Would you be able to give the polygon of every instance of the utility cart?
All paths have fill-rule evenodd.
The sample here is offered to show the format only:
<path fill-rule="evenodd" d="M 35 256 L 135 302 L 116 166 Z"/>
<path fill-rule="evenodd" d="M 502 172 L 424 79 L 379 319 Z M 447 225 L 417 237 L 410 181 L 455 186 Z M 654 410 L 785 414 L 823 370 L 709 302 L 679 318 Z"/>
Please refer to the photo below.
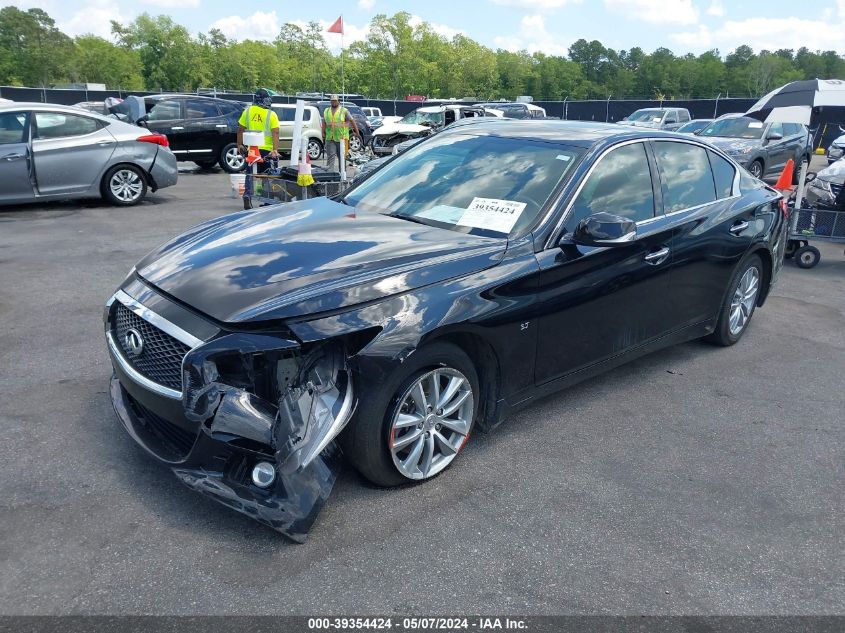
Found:
<path fill-rule="evenodd" d="M 312 166 L 312 175 L 314 183 L 307 186 L 301 186 L 297 184 L 298 172 L 297 168 L 288 166 L 280 168 L 275 162 L 266 173 L 247 173 L 244 186 L 243 201 L 244 209 L 250 209 L 258 206 L 276 204 L 298 200 L 304 200 L 315 197 L 336 195 L 348 187 L 349 182 L 341 179 L 340 173 L 327 171 L 324 167 Z"/>
<path fill-rule="evenodd" d="M 789 236 L 786 249 L 786 257 L 794 259 L 796 265 L 807 270 L 817 265 L 821 258 L 819 249 L 809 244 L 813 241 L 824 241 L 845 244 L 845 210 L 840 210 L 824 208 L 801 208 L 792 210 L 792 215 Z"/>

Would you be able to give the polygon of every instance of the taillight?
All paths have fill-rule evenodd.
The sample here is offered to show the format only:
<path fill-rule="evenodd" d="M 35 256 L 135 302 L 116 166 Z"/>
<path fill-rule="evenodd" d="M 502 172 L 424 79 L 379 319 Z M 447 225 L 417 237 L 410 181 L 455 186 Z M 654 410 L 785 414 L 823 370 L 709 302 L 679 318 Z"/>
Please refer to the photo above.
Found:
<path fill-rule="evenodd" d="M 156 144 L 165 147 L 169 147 L 169 142 L 167 138 L 164 134 L 158 133 L 152 133 L 154 134 L 144 135 L 139 137 L 135 140 L 139 142 L 144 142 Z"/>

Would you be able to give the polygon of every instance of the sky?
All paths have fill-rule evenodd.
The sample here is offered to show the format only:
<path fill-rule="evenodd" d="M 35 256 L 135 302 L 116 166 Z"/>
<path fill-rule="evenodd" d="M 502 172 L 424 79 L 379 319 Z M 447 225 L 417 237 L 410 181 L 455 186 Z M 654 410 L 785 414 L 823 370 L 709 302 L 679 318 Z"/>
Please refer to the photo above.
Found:
<path fill-rule="evenodd" d="M 800 3 L 790 0 L 747 0 L 735 3 L 729 0 L 471 0 L 465 1 L 429 0 L 414 2 L 379 0 L 322 0 L 316 3 L 283 1 L 241 3 L 223 0 L 0 0 L 0 5 L 12 4 L 21 8 L 38 7 L 48 11 L 63 31 L 71 35 L 90 33 L 110 38 L 110 19 L 127 23 L 140 13 L 167 14 L 195 34 L 217 28 L 231 38 L 272 40 L 285 22 L 304 24 L 314 19 L 327 27 L 342 13 L 346 24 L 345 43 L 365 37 L 369 21 L 377 14 L 405 11 L 431 24 L 436 31 L 450 38 L 459 32 L 490 47 L 565 55 L 570 44 L 580 38 L 600 40 L 604 45 L 619 50 L 638 46 L 647 52 L 663 46 L 678 54 L 699 53 L 717 47 L 723 56 L 744 43 L 757 50 L 807 47 L 811 50 L 833 50 L 845 55 L 845 0 L 816 0 Z M 340 35 L 326 34 L 327 45 L 336 52 L 341 47 Z"/>

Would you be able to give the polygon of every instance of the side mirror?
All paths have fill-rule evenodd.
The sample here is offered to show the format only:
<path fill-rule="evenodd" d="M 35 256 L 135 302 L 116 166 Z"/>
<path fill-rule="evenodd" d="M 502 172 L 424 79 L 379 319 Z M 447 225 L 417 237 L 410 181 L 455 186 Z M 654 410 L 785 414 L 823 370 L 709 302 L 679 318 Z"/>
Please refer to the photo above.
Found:
<path fill-rule="evenodd" d="M 697 136 L 700 135 L 704 128 L 701 128 L 694 131 L 693 134 Z"/>
<path fill-rule="evenodd" d="M 766 139 L 770 141 L 774 141 L 783 139 L 783 134 L 776 132 L 770 132 L 766 137 Z"/>
<path fill-rule="evenodd" d="M 600 212 L 587 217 L 580 221 L 573 234 L 572 241 L 577 244 L 588 246 L 614 246 L 629 243 L 636 239 L 636 224 L 630 219 L 604 212 Z"/>

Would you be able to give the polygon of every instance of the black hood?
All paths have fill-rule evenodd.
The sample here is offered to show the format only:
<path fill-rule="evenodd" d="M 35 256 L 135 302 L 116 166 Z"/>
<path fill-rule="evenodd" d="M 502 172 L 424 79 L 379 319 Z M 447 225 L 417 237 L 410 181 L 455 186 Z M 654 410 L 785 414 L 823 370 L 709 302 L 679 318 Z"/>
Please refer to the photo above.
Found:
<path fill-rule="evenodd" d="M 488 268 L 499 262 L 507 246 L 506 240 L 480 237 L 428 226 L 380 214 L 355 212 L 353 208 L 322 197 L 228 216 L 193 229 L 144 258 L 137 266 L 138 274 L 151 285 L 220 322 L 237 323 L 295 317 L 355 305 Z"/>

